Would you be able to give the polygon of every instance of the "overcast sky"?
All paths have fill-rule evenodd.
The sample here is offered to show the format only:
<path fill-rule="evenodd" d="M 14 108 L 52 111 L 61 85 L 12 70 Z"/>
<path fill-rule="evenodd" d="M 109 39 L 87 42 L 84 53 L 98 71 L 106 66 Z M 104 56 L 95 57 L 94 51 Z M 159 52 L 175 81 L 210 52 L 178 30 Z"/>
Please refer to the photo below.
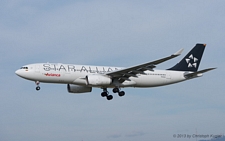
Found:
<path fill-rule="evenodd" d="M 0 141 L 63 141 L 138 141 L 147 141 L 151 140 L 158 141 L 166 140 L 171 141 L 194 141 L 196 138 L 174 138 L 173 135 L 182 134 L 216 134 L 225 134 L 225 89 L 224 85 L 225 23 L 225 1 L 219 0 L 215 1 L 207 0 L 191 0 L 187 1 L 173 0 L 169 1 L 131 0 L 127 1 L 119 0 L 110 1 L 98 0 L 68 1 L 60 0 L 0 0 L 0 71 L 1 75 L 0 84 Z M 176 64 L 196 43 L 206 43 L 207 45 L 199 70 L 211 67 L 217 67 L 217 69 L 207 73 L 203 77 L 180 83 L 163 87 L 142 89 L 134 88 L 123 89 L 127 93 L 123 98 L 115 95 L 113 101 L 108 101 L 100 96 L 102 89 L 95 89 L 90 93 L 77 95 L 67 93 L 66 85 L 41 83 L 41 91 L 36 92 L 34 82 L 28 81 L 16 76 L 14 72 L 22 66 L 28 64 L 46 62 L 80 64 L 115 66 L 127 67 L 161 58 L 171 54 L 182 48 L 186 49 L 181 56 L 157 66 L 157 69 L 166 69 Z"/>

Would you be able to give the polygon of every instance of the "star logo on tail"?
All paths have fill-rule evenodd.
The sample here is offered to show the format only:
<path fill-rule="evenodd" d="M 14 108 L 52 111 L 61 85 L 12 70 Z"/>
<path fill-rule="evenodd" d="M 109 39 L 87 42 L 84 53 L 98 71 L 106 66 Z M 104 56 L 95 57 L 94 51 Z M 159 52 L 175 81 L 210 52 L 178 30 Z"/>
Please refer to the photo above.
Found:
<path fill-rule="evenodd" d="M 198 58 L 194 57 L 192 53 L 188 58 L 185 59 L 188 65 L 188 68 L 195 67 L 196 69 L 197 66 Z"/>

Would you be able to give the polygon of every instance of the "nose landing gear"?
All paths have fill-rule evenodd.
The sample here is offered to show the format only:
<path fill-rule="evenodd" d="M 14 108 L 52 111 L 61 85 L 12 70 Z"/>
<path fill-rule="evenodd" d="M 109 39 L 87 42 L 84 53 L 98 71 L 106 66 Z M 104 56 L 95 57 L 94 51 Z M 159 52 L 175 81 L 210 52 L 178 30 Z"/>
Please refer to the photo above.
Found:
<path fill-rule="evenodd" d="M 39 81 L 35 81 L 35 83 L 37 86 L 36 85 L 36 90 L 39 91 L 40 89 L 40 85 L 39 87 L 40 82 Z"/>

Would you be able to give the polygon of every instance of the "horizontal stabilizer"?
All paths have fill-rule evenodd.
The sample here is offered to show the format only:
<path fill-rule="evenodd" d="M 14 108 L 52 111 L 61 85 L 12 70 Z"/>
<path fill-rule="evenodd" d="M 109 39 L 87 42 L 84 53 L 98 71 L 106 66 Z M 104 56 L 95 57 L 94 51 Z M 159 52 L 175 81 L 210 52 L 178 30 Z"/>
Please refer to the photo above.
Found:
<path fill-rule="evenodd" d="M 185 77 L 189 78 L 198 76 L 202 74 L 203 73 L 210 71 L 214 69 L 217 69 L 215 68 L 208 68 L 210 69 L 206 69 L 192 73 L 188 73 L 184 75 Z"/>

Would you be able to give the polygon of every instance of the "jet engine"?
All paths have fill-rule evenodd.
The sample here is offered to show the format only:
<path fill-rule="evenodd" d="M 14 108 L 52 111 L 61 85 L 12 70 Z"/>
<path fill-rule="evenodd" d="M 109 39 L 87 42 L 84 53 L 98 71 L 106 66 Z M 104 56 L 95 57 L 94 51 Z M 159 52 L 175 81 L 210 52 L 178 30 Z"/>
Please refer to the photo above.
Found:
<path fill-rule="evenodd" d="M 95 74 L 97 75 L 88 75 L 86 76 L 86 80 L 88 85 L 99 86 L 99 85 L 103 86 L 106 85 L 110 85 L 112 83 L 112 79 L 107 76 L 103 75 L 99 75 Z"/>
<path fill-rule="evenodd" d="M 67 91 L 70 93 L 82 93 L 91 92 L 92 91 L 92 87 L 81 86 L 72 84 L 67 84 Z"/>

